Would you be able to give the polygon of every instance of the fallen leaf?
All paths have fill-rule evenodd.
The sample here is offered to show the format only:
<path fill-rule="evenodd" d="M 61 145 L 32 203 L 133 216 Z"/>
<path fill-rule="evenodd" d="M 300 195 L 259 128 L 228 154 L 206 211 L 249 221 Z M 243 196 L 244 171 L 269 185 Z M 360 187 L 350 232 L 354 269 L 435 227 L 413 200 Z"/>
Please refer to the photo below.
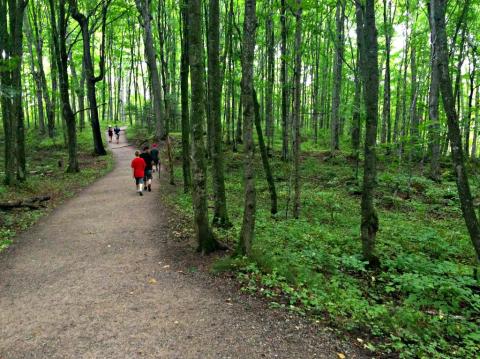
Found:
<path fill-rule="evenodd" d="M 151 284 L 153 284 L 157 283 L 156 279 L 152 278 L 150 278 L 148 282 Z"/>
<path fill-rule="evenodd" d="M 345 359 L 346 358 L 345 354 L 341 353 L 337 353 L 338 358 L 341 359 Z"/>

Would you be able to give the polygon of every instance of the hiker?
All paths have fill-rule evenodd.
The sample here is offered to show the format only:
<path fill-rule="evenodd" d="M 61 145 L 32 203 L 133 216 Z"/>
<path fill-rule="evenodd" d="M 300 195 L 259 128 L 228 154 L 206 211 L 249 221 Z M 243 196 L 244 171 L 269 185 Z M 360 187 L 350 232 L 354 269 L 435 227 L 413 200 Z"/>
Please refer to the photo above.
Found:
<path fill-rule="evenodd" d="M 112 126 L 108 126 L 108 130 L 109 142 L 112 143 L 113 137 L 113 131 Z"/>
<path fill-rule="evenodd" d="M 131 163 L 131 167 L 133 170 L 133 176 L 135 180 L 137 191 L 137 193 L 141 196 L 143 196 L 143 192 L 144 180 L 146 164 L 144 160 L 140 156 L 140 152 L 136 150 L 135 154 L 135 158 L 134 158 Z"/>
<path fill-rule="evenodd" d="M 146 165 L 145 170 L 144 179 L 145 183 L 145 187 L 144 190 L 149 190 L 147 191 L 151 192 L 152 176 L 152 169 L 153 161 L 152 157 L 150 153 L 149 146 L 144 146 L 143 151 L 140 155 L 140 157 L 144 160 Z"/>
<path fill-rule="evenodd" d="M 155 172 L 155 171 L 159 172 L 159 166 L 160 162 L 159 157 L 159 152 L 157 144 L 153 144 L 151 149 L 150 154 L 153 160 L 154 166 L 155 164 L 155 169 L 152 171 Z"/>
<path fill-rule="evenodd" d="M 119 125 L 115 125 L 114 130 L 117 142 L 118 145 L 119 143 L 120 133 L 121 129 L 117 126 Z"/>

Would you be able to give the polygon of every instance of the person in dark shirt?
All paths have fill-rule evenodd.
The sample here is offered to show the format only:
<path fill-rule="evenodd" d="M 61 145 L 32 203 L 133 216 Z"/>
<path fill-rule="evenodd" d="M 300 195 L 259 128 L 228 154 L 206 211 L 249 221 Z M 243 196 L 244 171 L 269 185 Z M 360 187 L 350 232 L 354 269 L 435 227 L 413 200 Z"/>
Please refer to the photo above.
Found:
<path fill-rule="evenodd" d="M 153 171 L 154 173 L 156 169 L 156 171 L 159 172 L 159 166 L 160 162 L 159 155 L 159 151 L 157 145 L 158 144 L 153 144 L 150 153 L 152 157 L 155 168 Z"/>
<path fill-rule="evenodd" d="M 151 191 L 152 177 L 152 173 L 153 159 L 150 153 L 149 147 L 145 146 L 141 155 L 140 156 L 145 162 L 146 163 L 144 179 L 145 183 L 145 190 Z"/>
<path fill-rule="evenodd" d="M 119 125 L 115 125 L 114 130 L 114 131 L 116 138 L 117 144 L 119 144 L 120 133 L 121 129 L 117 126 Z"/>

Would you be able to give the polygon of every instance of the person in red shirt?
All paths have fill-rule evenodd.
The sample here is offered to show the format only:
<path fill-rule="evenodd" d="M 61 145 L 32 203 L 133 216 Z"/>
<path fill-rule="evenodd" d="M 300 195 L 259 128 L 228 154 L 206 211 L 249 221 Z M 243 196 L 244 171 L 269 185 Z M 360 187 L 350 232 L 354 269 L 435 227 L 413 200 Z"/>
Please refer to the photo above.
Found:
<path fill-rule="evenodd" d="M 137 193 L 141 196 L 143 196 L 143 189 L 144 179 L 146 164 L 144 160 L 145 159 L 140 158 L 140 152 L 136 150 L 135 155 L 136 157 L 132 160 L 131 165 L 132 170 L 133 168 L 133 177 L 134 177 L 137 188 Z"/>

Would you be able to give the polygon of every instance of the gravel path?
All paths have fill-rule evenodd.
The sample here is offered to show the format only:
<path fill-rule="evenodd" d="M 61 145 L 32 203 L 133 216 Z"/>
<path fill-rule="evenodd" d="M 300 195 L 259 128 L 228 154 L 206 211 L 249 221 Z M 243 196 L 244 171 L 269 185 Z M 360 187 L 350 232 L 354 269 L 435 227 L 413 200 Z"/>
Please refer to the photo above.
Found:
<path fill-rule="evenodd" d="M 115 170 L 56 209 L 31 229 L 18 237 L 14 245 L 0 255 L 0 359 L 38 358 L 276 358 L 337 358 L 341 352 L 348 358 L 364 357 L 360 350 L 338 339 L 327 330 L 316 328 L 289 314 L 268 309 L 263 302 L 239 293 L 233 281 L 213 277 L 201 271 L 189 273 L 189 247 L 174 241 L 169 234 L 169 224 L 176 221 L 162 202 L 157 178 L 152 192 L 141 197 L 136 194 L 129 164 L 135 149 L 126 146 L 122 135 L 122 143 L 112 146 L 116 161 Z"/>

